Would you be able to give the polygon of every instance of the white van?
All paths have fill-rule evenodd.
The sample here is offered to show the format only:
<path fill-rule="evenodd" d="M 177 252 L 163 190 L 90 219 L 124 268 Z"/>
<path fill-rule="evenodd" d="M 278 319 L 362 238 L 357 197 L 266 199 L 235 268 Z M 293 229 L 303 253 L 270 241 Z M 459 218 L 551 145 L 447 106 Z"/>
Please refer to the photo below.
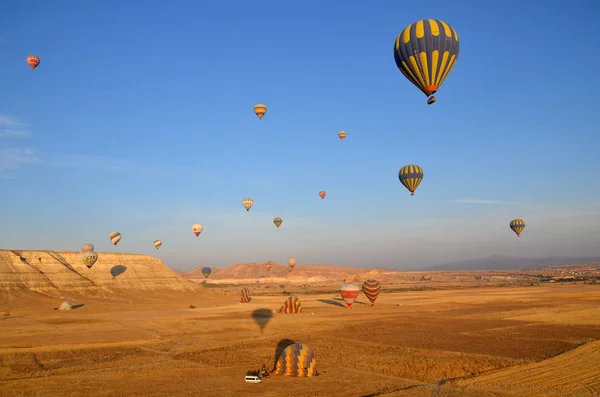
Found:
<path fill-rule="evenodd" d="M 245 377 L 245 382 L 248 383 L 261 383 L 262 381 L 262 379 L 257 375 L 251 374 L 247 374 Z"/>

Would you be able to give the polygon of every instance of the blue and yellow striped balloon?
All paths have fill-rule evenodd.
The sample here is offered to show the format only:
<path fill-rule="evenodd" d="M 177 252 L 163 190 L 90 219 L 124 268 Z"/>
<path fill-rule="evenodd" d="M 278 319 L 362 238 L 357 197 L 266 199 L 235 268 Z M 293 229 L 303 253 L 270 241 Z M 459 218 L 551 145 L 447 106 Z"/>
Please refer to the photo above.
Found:
<path fill-rule="evenodd" d="M 520 237 L 520 235 L 523 231 L 525 227 L 525 221 L 522 219 L 514 219 L 510 222 L 510 226 L 511 230 L 517 234 L 517 237 Z"/>
<path fill-rule="evenodd" d="M 442 84 L 455 64 L 459 51 L 459 40 L 455 29 L 445 22 L 439 20 L 430 19 L 418 21 L 407 26 L 397 37 L 394 47 L 394 58 L 397 66 L 404 76 L 428 97 L 434 94 Z M 427 103 L 431 104 L 436 100 L 430 98 Z"/>
<path fill-rule="evenodd" d="M 417 188 L 421 182 L 423 178 L 423 169 L 416 165 L 406 165 L 399 170 L 398 176 L 401 183 L 410 191 L 412 196 Z"/>

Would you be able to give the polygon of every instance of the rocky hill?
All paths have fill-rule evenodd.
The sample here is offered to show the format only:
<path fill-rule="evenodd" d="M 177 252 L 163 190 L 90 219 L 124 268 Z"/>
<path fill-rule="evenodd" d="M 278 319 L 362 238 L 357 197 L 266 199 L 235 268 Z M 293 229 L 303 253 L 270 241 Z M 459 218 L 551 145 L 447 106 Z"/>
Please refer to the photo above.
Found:
<path fill-rule="evenodd" d="M 27 290 L 51 296 L 60 295 L 61 292 L 90 293 L 145 291 L 151 292 L 160 290 L 171 291 L 197 291 L 199 287 L 178 275 L 158 259 L 146 255 L 113 253 L 98 253 L 98 260 L 92 268 L 88 269 L 80 260 L 80 253 L 70 251 L 0 250 L 0 292 L 14 290 Z"/>

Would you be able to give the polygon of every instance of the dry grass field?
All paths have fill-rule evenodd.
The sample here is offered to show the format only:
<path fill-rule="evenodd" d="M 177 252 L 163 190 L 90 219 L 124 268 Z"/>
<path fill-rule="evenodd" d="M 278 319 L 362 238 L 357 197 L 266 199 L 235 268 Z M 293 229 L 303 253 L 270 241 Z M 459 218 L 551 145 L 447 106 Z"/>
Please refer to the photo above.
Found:
<path fill-rule="evenodd" d="M 257 309 L 278 310 L 286 297 L 274 288 L 271 295 L 256 295 L 249 304 L 238 303 L 239 297 L 214 287 L 203 291 L 121 295 L 108 297 L 70 296 L 72 303 L 83 305 L 72 311 L 54 311 L 61 301 L 28 291 L 0 295 L 0 396 L 216 396 L 332 396 L 600 396 L 600 285 L 579 284 L 489 287 L 382 293 L 373 307 L 362 294 L 352 309 L 345 308 L 337 294 L 297 294 L 303 304 L 303 313 L 296 315 L 273 314 L 271 319 L 253 319 L 252 312 Z M 272 369 L 277 343 L 286 339 L 308 344 L 316 354 L 319 377 L 293 378 L 274 375 L 259 384 L 246 384 L 243 379 L 246 371 L 259 368 L 264 363 Z"/>

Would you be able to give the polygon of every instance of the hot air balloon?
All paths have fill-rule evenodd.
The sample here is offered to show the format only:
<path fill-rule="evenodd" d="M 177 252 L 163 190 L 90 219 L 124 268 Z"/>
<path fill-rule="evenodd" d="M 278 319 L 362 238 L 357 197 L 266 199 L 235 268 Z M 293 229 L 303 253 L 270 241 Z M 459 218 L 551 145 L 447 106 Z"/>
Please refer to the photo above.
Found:
<path fill-rule="evenodd" d="M 250 209 L 253 205 L 253 200 L 250 198 L 245 198 L 242 200 L 242 204 L 244 208 L 248 211 L 250 210 Z"/>
<path fill-rule="evenodd" d="M 301 303 L 297 297 L 293 297 L 289 296 L 286 300 L 283 305 L 279 310 L 280 313 L 289 314 L 297 314 L 301 312 L 302 307 Z"/>
<path fill-rule="evenodd" d="M 84 251 L 86 252 L 81 252 L 80 256 L 83 263 L 89 268 L 91 268 L 96 262 L 98 258 L 98 254 L 92 251 Z"/>
<path fill-rule="evenodd" d="M 83 252 L 94 251 L 94 245 L 92 244 L 83 244 L 81 248 L 82 253 Z"/>
<path fill-rule="evenodd" d="M 369 300 L 373 306 L 375 301 L 377 298 L 381 290 L 381 285 L 378 281 L 374 280 L 366 280 L 362 285 L 362 290 L 365 295 Z"/>
<path fill-rule="evenodd" d="M 456 31 L 444 21 L 430 19 L 421 20 L 407 26 L 397 37 L 394 47 L 394 58 L 397 66 L 405 77 L 428 97 L 437 92 L 456 62 L 459 51 L 459 40 Z"/>
<path fill-rule="evenodd" d="M 293 269 L 295 267 L 296 263 L 296 259 L 294 257 L 290 257 L 289 259 L 288 257 L 288 264 L 291 269 Z"/>
<path fill-rule="evenodd" d="M 195 224 L 191 226 L 194 234 L 198 237 L 201 233 L 203 230 L 203 225 L 199 224 Z"/>
<path fill-rule="evenodd" d="M 155 240 L 153 244 L 154 244 L 155 248 L 158 249 L 162 246 L 162 241 L 160 240 Z"/>
<path fill-rule="evenodd" d="M 521 219 L 513 219 L 510 223 L 510 227 L 512 231 L 516 233 L 519 238 L 520 236 L 520 235 L 523 231 L 525 227 L 525 221 Z"/>
<path fill-rule="evenodd" d="M 259 117 L 260 120 L 265 115 L 267 111 L 267 107 L 263 104 L 258 104 L 254 106 L 254 110 L 255 114 Z"/>
<path fill-rule="evenodd" d="M 119 241 L 121 240 L 121 234 L 118 232 L 112 232 L 109 236 L 110 239 L 115 246 L 116 246 Z"/>
<path fill-rule="evenodd" d="M 338 136 L 342 141 L 346 138 L 346 134 L 347 135 L 345 131 L 342 131 L 338 132 Z"/>
<path fill-rule="evenodd" d="M 240 292 L 240 302 L 243 303 L 249 303 L 250 301 L 249 290 L 245 288 L 243 288 Z"/>
<path fill-rule="evenodd" d="M 324 191 L 320 191 L 319 194 L 319 195 L 323 200 L 326 196 L 326 192 Z"/>
<path fill-rule="evenodd" d="M 204 278 L 208 278 L 211 273 L 212 272 L 210 267 L 203 267 L 202 272 L 202 274 L 206 277 Z"/>
<path fill-rule="evenodd" d="M 316 370 L 316 359 L 314 353 L 306 344 L 299 343 L 295 343 L 286 347 L 279 356 L 274 369 L 271 373 L 273 374 L 302 377 L 311 377 L 317 375 Z"/>
<path fill-rule="evenodd" d="M 346 283 L 340 286 L 340 293 L 343 299 L 347 305 L 347 307 L 351 307 L 354 301 L 358 296 L 360 292 L 360 288 L 356 285 L 354 284 Z"/>
<path fill-rule="evenodd" d="M 282 223 L 282 218 L 278 217 L 275 217 L 273 221 L 277 228 L 279 228 Z"/>
<path fill-rule="evenodd" d="M 28 56 L 27 59 L 27 63 L 31 68 L 33 71 L 40 63 L 40 59 L 36 56 Z"/>
<path fill-rule="evenodd" d="M 423 178 L 423 169 L 416 165 L 408 165 L 401 168 L 398 174 L 399 179 L 402 184 L 411 192 L 411 196 L 413 196 L 415 191 L 421 182 Z"/>
<path fill-rule="evenodd" d="M 271 270 L 273 266 L 272 264 L 267 264 L 266 267 L 267 271 L 271 271 Z"/>

